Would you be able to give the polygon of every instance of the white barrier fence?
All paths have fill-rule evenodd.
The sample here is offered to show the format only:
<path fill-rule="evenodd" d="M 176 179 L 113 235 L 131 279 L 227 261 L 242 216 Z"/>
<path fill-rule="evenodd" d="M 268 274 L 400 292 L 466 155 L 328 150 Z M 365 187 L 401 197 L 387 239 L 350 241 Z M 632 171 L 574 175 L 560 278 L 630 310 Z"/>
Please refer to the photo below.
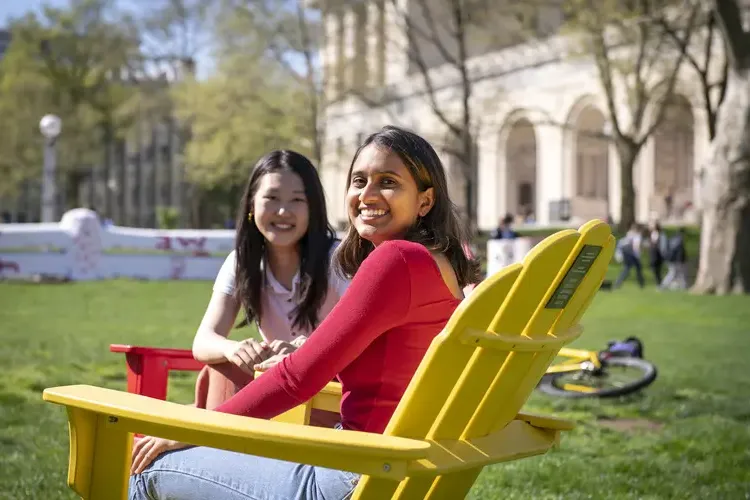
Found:
<path fill-rule="evenodd" d="M 501 269 L 514 263 L 521 262 L 526 255 L 537 242 L 531 238 L 522 237 L 511 239 L 490 239 L 487 243 L 487 276 L 490 276 Z"/>
<path fill-rule="evenodd" d="M 64 214 L 59 224 L 0 224 L 0 278 L 31 278 L 39 275 L 80 281 L 124 277 L 148 280 L 182 279 L 189 280 L 213 280 L 226 256 L 234 247 L 234 230 L 160 230 L 120 227 L 116 226 L 102 227 L 95 213 L 86 209 L 75 209 Z"/>
<path fill-rule="evenodd" d="M 35 224 L 0 224 L 0 278 L 30 278 L 41 276 L 79 281 L 124 277 L 148 280 L 214 280 L 226 256 L 234 247 L 234 230 L 159 230 L 112 226 L 103 227 L 94 212 L 83 208 L 72 210 L 63 215 L 60 223 Z M 529 238 L 517 238 L 510 240 L 488 240 L 487 245 L 487 274 L 489 275 L 510 264 L 521 261 L 536 242 Z"/>

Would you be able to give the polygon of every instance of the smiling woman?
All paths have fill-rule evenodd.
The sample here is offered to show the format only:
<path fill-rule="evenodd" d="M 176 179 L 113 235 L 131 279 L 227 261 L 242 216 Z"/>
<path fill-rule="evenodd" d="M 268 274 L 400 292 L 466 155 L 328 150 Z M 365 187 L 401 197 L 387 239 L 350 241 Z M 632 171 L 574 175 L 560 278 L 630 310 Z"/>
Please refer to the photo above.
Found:
<path fill-rule="evenodd" d="M 350 175 L 347 196 L 347 204 L 354 227 L 359 235 L 376 245 L 386 240 L 404 236 L 407 230 L 420 218 L 425 216 L 434 205 L 434 190 L 427 186 L 421 190 L 415 182 L 405 182 L 411 179 L 411 174 L 400 158 L 387 150 L 372 144 L 360 152 L 355 161 Z"/>
<path fill-rule="evenodd" d="M 412 132 L 391 126 L 387 126 L 366 139 L 355 154 L 348 174 L 346 199 L 350 224 L 348 232 L 337 252 L 338 260 L 345 275 L 351 279 L 364 259 L 382 242 L 393 239 L 404 239 L 418 242 L 430 250 L 451 287 L 461 288 L 479 281 L 478 263 L 466 257 L 462 244 L 466 239 L 459 225 L 456 206 L 449 197 L 446 178 L 442 164 L 436 152 L 426 140 Z"/>
<path fill-rule="evenodd" d="M 305 190 L 300 176 L 291 171 L 271 172 L 262 177 L 253 200 L 253 210 L 248 213 L 248 218 L 254 217 L 256 227 L 268 243 L 278 249 L 272 253 L 271 257 L 277 257 L 278 250 L 285 248 L 292 252 L 307 230 L 309 219 L 308 205 Z"/>

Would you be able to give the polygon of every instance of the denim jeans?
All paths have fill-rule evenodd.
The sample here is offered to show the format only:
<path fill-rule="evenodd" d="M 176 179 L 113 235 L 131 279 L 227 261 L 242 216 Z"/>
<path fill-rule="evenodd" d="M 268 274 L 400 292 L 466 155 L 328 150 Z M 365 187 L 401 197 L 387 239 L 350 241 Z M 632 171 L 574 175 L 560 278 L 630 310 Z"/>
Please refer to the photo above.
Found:
<path fill-rule="evenodd" d="M 359 474 L 294 463 L 204 447 L 191 447 L 162 454 L 142 473 L 130 477 L 129 500 L 196 500 L 200 499 L 261 500 L 341 500 L 350 498 L 359 480 Z"/>

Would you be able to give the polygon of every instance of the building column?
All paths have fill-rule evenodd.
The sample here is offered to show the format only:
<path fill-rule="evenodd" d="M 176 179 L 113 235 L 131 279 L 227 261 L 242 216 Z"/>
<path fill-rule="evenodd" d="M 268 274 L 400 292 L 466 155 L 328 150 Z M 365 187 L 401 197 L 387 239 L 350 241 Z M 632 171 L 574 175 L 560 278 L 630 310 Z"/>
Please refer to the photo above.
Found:
<path fill-rule="evenodd" d="M 357 17 L 354 6 L 345 6 L 341 14 L 343 25 L 343 37 L 342 56 L 339 60 L 340 70 L 342 74 L 341 90 L 344 92 L 354 87 L 354 82 L 357 41 Z"/>
<path fill-rule="evenodd" d="M 537 158 L 536 171 L 536 201 L 535 214 L 537 223 L 546 224 L 550 222 L 550 202 L 563 199 L 565 195 L 563 182 L 564 156 L 563 146 L 564 140 L 563 128 L 556 125 L 543 125 L 535 125 Z"/>
<path fill-rule="evenodd" d="M 370 79 L 369 75 L 368 52 L 369 32 L 368 34 L 369 20 L 368 16 L 369 12 L 368 6 L 362 3 L 359 3 L 352 6 L 353 16 L 353 44 L 354 54 L 348 65 L 350 75 L 349 80 L 352 88 L 358 91 L 363 91 L 367 86 Z"/>
<path fill-rule="evenodd" d="M 338 11 L 334 10 L 325 12 L 324 17 L 324 28 L 325 32 L 324 49 L 324 72 L 326 85 L 325 92 L 329 100 L 334 100 L 339 96 L 340 82 L 340 73 L 339 69 L 343 48 L 341 36 L 342 21 Z"/>
<path fill-rule="evenodd" d="M 367 86 L 371 88 L 379 88 L 385 86 L 385 0 L 373 0 L 367 4 L 367 49 L 366 58 L 368 69 L 367 73 L 368 77 Z"/>
<path fill-rule="evenodd" d="M 477 162 L 477 184 L 476 188 L 477 196 L 477 225 L 480 230 L 490 230 L 495 228 L 502 211 L 500 205 L 504 196 L 500 196 L 501 186 L 505 185 L 500 178 L 502 169 L 500 163 L 498 138 L 496 133 L 482 134 L 477 140 L 478 157 Z"/>
<path fill-rule="evenodd" d="M 409 60 L 409 45 L 404 26 L 403 13 L 407 12 L 408 6 L 408 0 L 396 0 L 396 5 L 391 1 L 386 1 L 384 5 L 385 39 L 385 83 L 388 84 L 402 80 L 408 74 Z"/>
<path fill-rule="evenodd" d="M 321 174 L 324 186 L 327 204 L 327 209 L 329 221 L 334 228 L 338 230 L 339 222 L 347 219 L 345 203 L 345 197 L 346 179 L 348 172 L 349 162 L 351 158 L 348 154 L 346 143 L 344 139 L 340 137 L 331 141 L 326 149 L 326 153 Z"/>

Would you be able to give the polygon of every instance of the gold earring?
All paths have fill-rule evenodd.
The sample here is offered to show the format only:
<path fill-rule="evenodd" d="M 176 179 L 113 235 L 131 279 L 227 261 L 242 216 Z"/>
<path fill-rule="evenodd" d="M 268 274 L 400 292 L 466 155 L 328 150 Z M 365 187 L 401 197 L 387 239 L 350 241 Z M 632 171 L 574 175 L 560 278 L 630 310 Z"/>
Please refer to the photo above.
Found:
<path fill-rule="evenodd" d="M 248 221 L 251 222 L 252 222 L 253 218 L 253 216 L 252 212 L 249 212 L 248 215 Z"/>

